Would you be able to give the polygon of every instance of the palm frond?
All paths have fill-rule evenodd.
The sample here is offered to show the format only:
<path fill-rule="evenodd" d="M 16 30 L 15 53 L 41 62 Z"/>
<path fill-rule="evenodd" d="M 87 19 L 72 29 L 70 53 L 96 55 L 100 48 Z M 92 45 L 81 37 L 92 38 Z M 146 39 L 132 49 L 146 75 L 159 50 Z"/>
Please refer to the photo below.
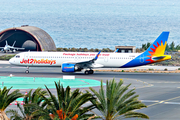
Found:
<path fill-rule="evenodd" d="M 6 115 L 7 114 L 11 115 L 10 120 L 15 120 L 13 119 L 18 120 L 22 120 L 24 118 L 22 117 L 18 114 L 18 111 L 10 109 L 11 110 L 6 111 Z"/>
<path fill-rule="evenodd" d="M 90 87 L 90 89 L 94 94 L 97 98 L 97 100 L 91 100 L 92 104 L 94 104 L 98 110 L 102 113 L 104 119 L 117 119 L 124 116 L 125 117 L 135 117 L 147 118 L 147 115 L 146 115 L 142 113 L 139 114 L 134 112 L 134 110 L 136 110 L 147 107 L 145 104 L 141 103 L 142 102 L 138 100 L 139 95 L 135 95 L 136 93 L 134 90 L 134 89 L 127 91 L 129 87 L 132 84 L 129 84 L 125 86 L 123 86 L 123 80 L 120 80 L 117 84 L 114 78 L 113 80 L 108 81 L 107 79 L 106 84 L 106 90 L 104 90 L 102 80 L 101 81 L 101 86 L 99 92 L 99 94 L 97 91 Z M 132 115 L 129 113 L 133 113 Z"/>
<path fill-rule="evenodd" d="M 136 117 L 141 118 L 150 119 L 148 118 L 150 117 L 145 114 L 137 112 L 130 112 L 124 115 L 126 119 L 127 118 L 129 118 Z"/>
<path fill-rule="evenodd" d="M 62 111 L 62 114 L 66 116 L 67 119 L 71 118 L 76 115 L 81 116 L 86 116 L 86 113 L 90 110 L 94 109 L 95 107 L 93 104 L 83 107 L 82 106 L 89 101 L 95 99 L 90 92 L 82 93 L 79 89 L 75 89 L 75 90 L 71 92 L 71 89 L 68 85 L 65 90 L 63 87 L 64 86 L 60 84 L 60 80 L 59 82 L 55 82 L 56 89 L 57 93 L 57 98 L 51 93 L 47 86 L 45 86 L 48 92 L 50 98 L 45 97 L 47 96 L 42 95 L 46 103 L 47 104 L 48 104 L 47 108 L 50 108 L 52 114 L 56 116 L 54 117 L 58 117 L 58 115 L 56 111 Z"/>
<path fill-rule="evenodd" d="M 0 89 L 0 108 L 1 110 L 5 110 L 9 105 L 11 103 L 17 99 L 18 98 L 24 96 L 18 91 L 20 90 L 14 90 L 13 92 L 9 93 L 9 91 L 10 91 L 12 87 L 11 86 L 8 90 L 7 87 L 2 88 L 4 89 Z"/>

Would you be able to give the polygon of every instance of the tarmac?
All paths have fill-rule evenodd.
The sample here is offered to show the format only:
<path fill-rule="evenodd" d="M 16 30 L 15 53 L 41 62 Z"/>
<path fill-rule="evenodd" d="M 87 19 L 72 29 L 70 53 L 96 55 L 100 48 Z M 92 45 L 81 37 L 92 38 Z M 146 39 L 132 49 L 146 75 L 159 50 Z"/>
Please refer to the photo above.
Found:
<path fill-rule="evenodd" d="M 147 114 L 150 118 L 150 120 L 179 120 L 180 118 L 180 113 L 179 115 L 180 107 L 180 74 L 178 73 L 137 73 L 115 72 L 95 72 L 94 74 L 90 75 L 86 75 L 85 76 L 83 72 L 75 73 L 62 73 L 60 68 L 52 68 L 48 67 L 44 68 L 38 67 L 40 68 L 30 68 L 30 72 L 29 74 L 25 74 L 26 67 L 22 67 L 16 66 L 11 65 L 6 62 L 0 62 L 0 76 L 6 76 L 6 77 L 11 75 L 14 77 L 27 77 L 34 78 L 35 76 L 35 80 L 37 80 L 36 78 L 40 77 L 47 78 L 55 78 L 51 80 L 48 81 L 52 84 L 54 83 L 56 77 L 57 78 L 63 78 L 63 76 L 74 76 L 75 78 L 82 79 L 92 79 L 99 82 L 102 80 L 105 84 L 107 79 L 108 80 L 114 79 L 118 82 L 121 79 L 123 79 L 125 85 L 132 83 L 129 89 L 131 89 L 135 88 L 136 94 L 140 95 L 139 96 L 139 100 L 140 100 L 148 106 L 148 108 L 146 108 L 136 111 L 141 112 Z M 13 104 L 9 106 L 7 110 L 9 109 L 13 109 L 18 110 L 16 106 L 14 104 L 16 103 L 13 103 Z M 75 86 L 81 89 L 80 90 L 87 90 L 90 88 L 88 87 L 81 87 Z M 23 93 L 29 91 L 29 89 L 24 89 L 19 90 Z M 56 90 L 53 88 L 49 90 L 54 94 L 56 94 Z M 92 86 L 94 89 L 98 91 L 100 84 L 99 85 L 99 86 Z M 179 67 L 168 67 L 173 69 L 177 69 Z M 138 120 L 135 118 L 131 119 L 126 119 L 129 120 Z M 46 84 L 46 82 L 41 82 L 42 85 Z M 96 110 L 94 111 L 98 114 L 100 113 Z M 72 90 L 74 89 L 76 88 L 72 88 Z M 160 67 L 157 68 L 160 69 Z M 167 67 L 169 66 L 164 66 Z"/>

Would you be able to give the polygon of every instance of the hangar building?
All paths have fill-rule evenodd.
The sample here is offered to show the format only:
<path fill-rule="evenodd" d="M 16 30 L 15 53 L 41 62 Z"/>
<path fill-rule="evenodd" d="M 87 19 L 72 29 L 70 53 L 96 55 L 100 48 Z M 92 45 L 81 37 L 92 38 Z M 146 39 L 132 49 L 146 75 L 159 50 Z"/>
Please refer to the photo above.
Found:
<path fill-rule="evenodd" d="M 6 45 L 6 41 L 9 43 L 7 44 L 13 46 L 14 41 L 16 41 L 14 47 L 20 47 L 25 48 L 25 51 L 31 50 L 32 51 L 49 51 L 56 50 L 56 48 L 55 44 L 53 40 L 49 34 L 43 30 L 37 27 L 25 25 L 24 25 L 20 27 L 15 27 L 6 29 L 0 32 L 0 47 L 4 47 Z"/>

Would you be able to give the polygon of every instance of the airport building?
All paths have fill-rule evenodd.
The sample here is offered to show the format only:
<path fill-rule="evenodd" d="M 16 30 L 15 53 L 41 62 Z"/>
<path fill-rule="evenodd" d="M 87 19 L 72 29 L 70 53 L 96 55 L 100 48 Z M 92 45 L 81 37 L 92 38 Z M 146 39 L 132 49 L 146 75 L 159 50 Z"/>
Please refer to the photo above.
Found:
<path fill-rule="evenodd" d="M 25 51 L 29 51 L 27 50 L 34 51 L 49 51 L 56 50 L 56 48 L 55 44 L 53 40 L 49 34 L 43 30 L 37 27 L 25 25 L 20 26 L 22 27 L 15 27 L 6 29 L 0 32 L 0 47 L 4 47 L 6 44 L 6 40 L 8 43 L 8 45 L 13 45 L 14 41 L 16 41 L 14 47 L 20 47 L 25 48 Z"/>
<path fill-rule="evenodd" d="M 115 46 L 115 52 L 118 48 L 118 51 L 116 52 L 123 53 L 136 53 L 136 47 L 134 46 Z"/>

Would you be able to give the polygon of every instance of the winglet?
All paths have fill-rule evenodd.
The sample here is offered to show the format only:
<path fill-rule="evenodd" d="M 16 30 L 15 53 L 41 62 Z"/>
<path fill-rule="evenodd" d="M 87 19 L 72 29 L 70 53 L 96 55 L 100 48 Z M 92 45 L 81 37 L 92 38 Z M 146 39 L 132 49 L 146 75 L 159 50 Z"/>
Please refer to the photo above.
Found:
<path fill-rule="evenodd" d="M 99 51 L 99 52 L 94 59 L 95 60 L 97 60 L 99 56 L 101 51 Z"/>
<path fill-rule="evenodd" d="M 119 49 L 118 49 L 113 53 L 117 53 Z"/>

